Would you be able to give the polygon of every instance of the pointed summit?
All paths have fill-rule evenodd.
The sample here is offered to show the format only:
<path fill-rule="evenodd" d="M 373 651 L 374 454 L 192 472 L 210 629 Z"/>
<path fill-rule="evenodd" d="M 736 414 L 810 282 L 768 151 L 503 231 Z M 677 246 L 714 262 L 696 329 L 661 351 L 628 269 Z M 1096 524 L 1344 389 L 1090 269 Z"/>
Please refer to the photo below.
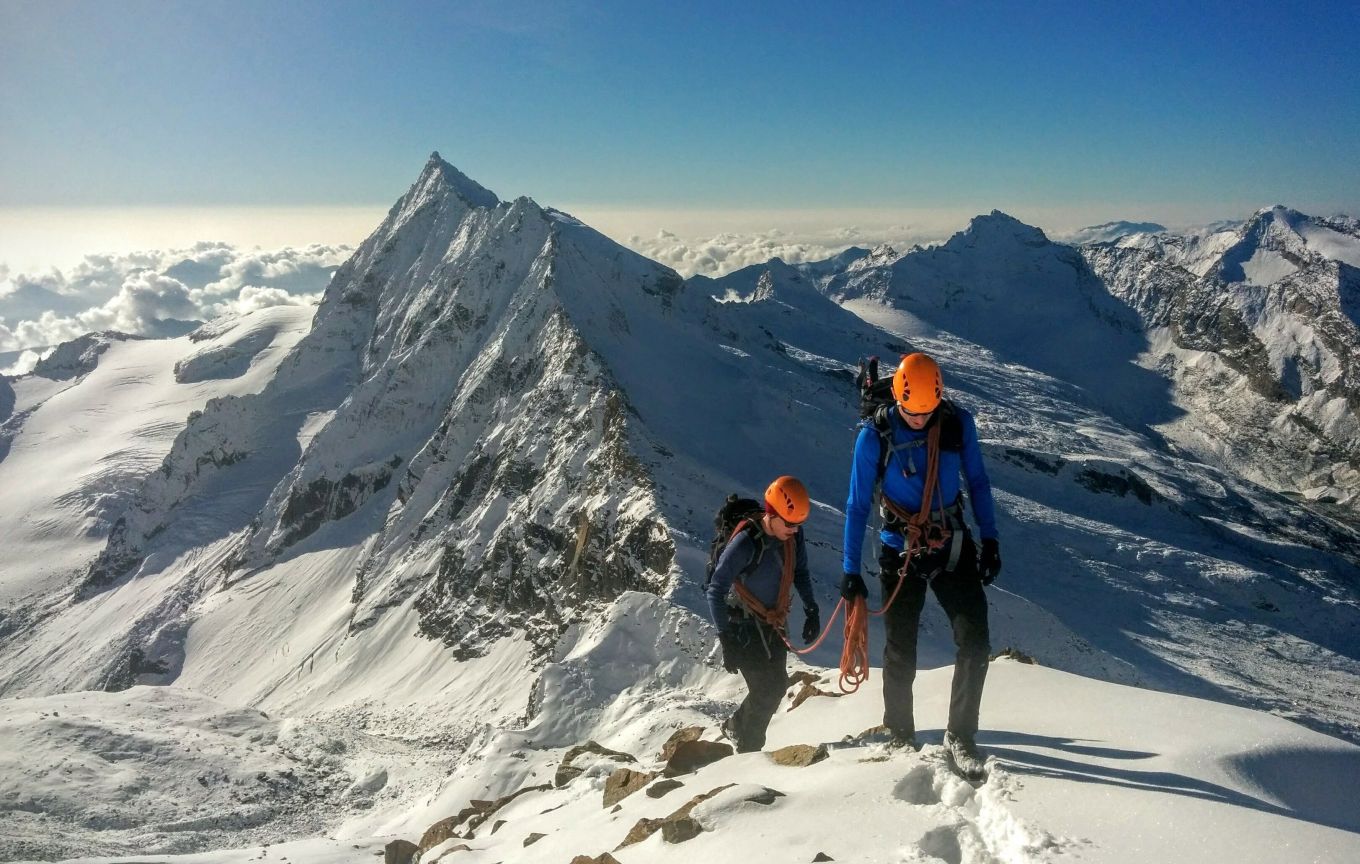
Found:
<path fill-rule="evenodd" d="M 413 190 L 435 192 L 446 190 L 473 208 L 481 207 L 492 208 L 501 203 L 499 198 L 492 192 L 471 179 L 441 157 L 438 151 L 432 151 Z"/>
<path fill-rule="evenodd" d="M 1018 243 L 1028 246 L 1039 247 L 1049 245 L 1050 241 L 1041 229 L 1022 222 L 998 210 L 993 210 L 990 214 L 977 216 L 972 219 L 967 229 L 956 234 L 945 244 L 944 248 L 956 251 L 981 245 L 1008 244 Z"/>

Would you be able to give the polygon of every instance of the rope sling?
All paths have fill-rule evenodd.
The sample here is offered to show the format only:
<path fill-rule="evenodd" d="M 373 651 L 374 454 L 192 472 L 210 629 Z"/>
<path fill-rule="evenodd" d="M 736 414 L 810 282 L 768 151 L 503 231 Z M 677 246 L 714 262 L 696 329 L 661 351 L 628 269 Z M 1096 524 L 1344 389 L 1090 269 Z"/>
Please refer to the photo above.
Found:
<path fill-rule="evenodd" d="M 889 610 L 906 579 L 911 558 L 923 548 L 934 550 L 941 548 L 950 538 L 945 526 L 945 512 L 938 477 L 940 424 L 935 423 L 927 434 L 927 463 L 921 509 L 916 513 L 909 513 L 885 497 L 883 503 L 885 508 L 906 525 L 904 552 L 896 586 L 882 607 L 876 610 L 869 609 L 866 596 L 859 596 L 848 606 L 843 596 L 838 602 L 822 632 L 814 642 L 804 649 L 795 648 L 785 634 L 783 617 L 777 623 L 766 619 L 792 652 L 799 655 L 807 654 L 819 647 L 826 638 L 840 613 L 845 610 L 844 641 L 840 664 L 839 690 L 847 694 L 854 693 L 869 677 L 868 616 L 882 616 Z M 781 585 L 780 600 L 785 618 L 788 610 L 788 589 L 792 582 L 792 569 L 790 553 L 786 546 L 785 578 Z M 931 498 L 939 499 L 940 522 L 934 524 L 930 517 Z"/>

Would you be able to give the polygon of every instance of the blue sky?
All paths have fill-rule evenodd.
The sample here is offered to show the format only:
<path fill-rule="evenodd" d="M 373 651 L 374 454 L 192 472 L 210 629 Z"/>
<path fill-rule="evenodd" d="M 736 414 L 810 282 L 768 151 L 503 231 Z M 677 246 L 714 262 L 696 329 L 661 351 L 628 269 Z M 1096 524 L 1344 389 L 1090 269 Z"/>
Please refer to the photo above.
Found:
<path fill-rule="evenodd" d="M 1155 215 L 1159 206 L 1220 219 L 1279 202 L 1313 210 L 1360 212 L 1360 17 L 1353 3 L 1019 3 L 635 2 L 579 4 L 517 0 L 466 3 L 88 2 L 0 2 L 0 207 L 387 205 L 405 190 L 432 149 L 505 198 L 525 194 L 552 205 L 694 210 L 949 207 L 1070 208 L 1109 218 Z"/>

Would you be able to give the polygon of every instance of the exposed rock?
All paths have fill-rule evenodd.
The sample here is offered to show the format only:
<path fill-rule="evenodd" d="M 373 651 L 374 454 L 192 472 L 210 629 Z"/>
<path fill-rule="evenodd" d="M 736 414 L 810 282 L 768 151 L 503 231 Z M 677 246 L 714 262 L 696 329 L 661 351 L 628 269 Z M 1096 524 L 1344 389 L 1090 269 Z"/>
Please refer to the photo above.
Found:
<path fill-rule="evenodd" d="M 828 750 L 825 744 L 814 745 L 800 744 L 787 746 L 774 751 L 769 754 L 771 760 L 776 764 L 788 767 L 806 767 L 828 758 Z"/>
<path fill-rule="evenodd" d="M 482 825 L 493 815 L 507 804 L 524 794 L 537 791 L 545 791 L 552 788 L 548 783 L 522 788 L 511 794 L 494 801 L 480 800 L 473 800 L 456 815 L 439 821 L 430 826 L 422 837 L 418 849 L 420 854 L 452 837 L 470 839 L 478 827 Z"/>
<path fill-rule="evenodd" d="M 820 676 L 811 672 L 804 670 L 798 670 L 789 675 L 787 686 L 792 686 L 797 684 L 814 685 L 820 680 Z"/>
<path fill-rule="evenodd" d="M 523 843 L 523 847 L 527 847 L 548 835 L 542 833 L 534 832 L 525 837 Z"/>
<path fill-rule="evenodd" d="M 591 857 L 583 855 L 579 855 L 573 858 L 570 864 L 620 864 L 617 859 L 608 852 L 604 852 L 597 856 Z"/>
<path fill-rule="evenodd" d="M 594 754 L 618 761 L 632 763 L 636 763 L 636 758 L 628 754 L 606 748 L 593 741 L 589 741 L 584 744 L 575 746 L 568 750 L 554 777 L 553 785 L 559 788 L 568 784 L 582 773 L 585 769 L 572 764 L 582 754 Z"/>
<path fill-rule="evenodd" d="M 819 852 L 812 860 L 813 864 L 818 864 L 818 862 L 827 862 L 834 861 L 835 859 L 823 852 Z"/>
<path fill-rule="evenodd" d="M 677 747 L 683 742 L 699 740 L 702 736 L 703 727 L 697 726 L 689 726 L 681 729 L 672 734 L 662 746 L 661 759 L 666 762 L 670 761 Z"/>
<path fill-rule="evenodd" d="M 734 751 L 731 745 L 725 743 L 694 740 L 680 742 L 675 748 L 662 773 L 667 777 L 672 777 L 693 772 L 707 765 L 732 755 Z"/>
<path fill-rule="evenodd" d="M 662 797 L 675 789 L 683 787 L 684 784 L 680 781 L 673 779 L 663 779 L 645 788 L 645 794 L 649 797 L 654 798 L 658 798 Z"/>
<path fill-rule="evenodd" d="M 435 823 L 428 828 L 422 836 L 417 848 L 417 854 L 422 855 L 427 851 L 452 837 L 464 837 L 456 831 L 467 817 L 471 808 L 466 808 L 457 815 L 446 818 Z"/>
<path fill-rule="evenodd" d="M 412 860 L 419 848 L 416 844 L 404 839 L 396 839 L 387 844 L 384 851 L 384 864 L 408 864 Z"/>
<path fill-rule="evenodd" d="M 607 808 L 647 785 L 656 775 L 652 773 L 635 771 L 628 768 L 617 768 L 606 780 L 603 795 L 603 807 Z"/>
<path fill-rule="evenodd" d="M 804 682 L 796 694 L 792 697 L 790 706 L 786 710 L 791 711 L 799 706 L 808 699 L 815 696 L 823 696 L 835 698 L 843 694 L 820 689 L 811 683 Z"/>
<path fill-rule="evenodd" d="M 743 800 L 768 806 L 773 804 L 777 798 L 786 797 L 784 792 L 765 787 L 745 797 Z"/>
<path fill-rule="evenodd" d="M 664 821 L 660 828 L 664 842 L 673 843 L 680 843 L 696 837 L 704 831 L 703 826 L 690 816 L 685 816 L 677 819 Z"/>
<path fill-rule="evenodd" d="M 636 823 L 616 849 L 620 849 L 643 841 L 659 830 L 663 831 L 663 838 L 673 843 L 691 839 L 704 829 L 690 817 L 691 811 L 698 805 L 727 789 L 731 788 L 736 784 L 726 784 L 694 797 L 688 802 L 667 816 L 661 819 L 643 818 Z M 681 825 L 667 829 L 666 825 L 674 825 L 678 823 L 694 823 Z"/>
<path fill-rule="evenodd" d="M 1088 468 L 1082 470 L 1076 477 L 1077 482 L 1094 492 L 1124 497 L 1131 494 L 1144 505 L 1150 505 L 1156 500 L 1161 500 L 1161 496 L 1132 471 L 1121 469 L 1117 475 Z"/>
<path fill-rule="evenodd" d="M 364 502 L 387 487 L 395 470 L 402 464 L 402 457 L 395 455 L 384 461 L 374 462 L 357 467 L 336 480 L 324 476 L 314 479 L 304 487 L 292 486 L 283 505 L 279 523 L 281 537 L 277 542 L 277 548 L 281 550 L 312 534 L 323 524 L 341 519 L 359 509 Z"/>
<path fill-rule="evenodd" d="M 508 820 L 501 819 L 496 821 L 493 825 L 491 830 L 491 834 L 494 835 L 502 827 L 506 824 Z"/>
<path fill-rule="evenodd" d="M 992 660 L 1003 658 L 1010 659 L 1025 664 L 1036 665 L 1037 662 L 1035 658 L 1015 648 L 1009 646 L 1002 649 L 990 658 Z"/>
<path fill-rule="evenodd" d="M 237 378 L 246 373 L 255 357 L 272 343 L 278 332 L 278 327 L 265 327 L 249 331 L 240 338 L 229 344 L 209 347 L 181 360 L 174 365 L 173 371 L 176 383 L 194 383 L 207 380 L 216 380 Z"/>
<path fill-rule="evenodd" d="M 113 331 L 88 333 L 59 345 L 45 357 L 38 361 L 33 370 L 34 375 L 58 381 L 68 380 L 88 374 L 96 368 L 100 357 L 116 341 L 136 340 L 146 338 Z"/>

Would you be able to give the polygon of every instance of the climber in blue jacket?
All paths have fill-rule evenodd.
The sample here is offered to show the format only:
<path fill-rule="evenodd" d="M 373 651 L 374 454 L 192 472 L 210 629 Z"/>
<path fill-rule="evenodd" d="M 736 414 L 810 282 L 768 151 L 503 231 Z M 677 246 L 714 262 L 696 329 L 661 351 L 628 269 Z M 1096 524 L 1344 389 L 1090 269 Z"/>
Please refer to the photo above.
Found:
<path fill-rule="evenodd" d="M 884 615 L 887 638 L 883 663 L 884 719 L 895 745 L 916 748 L 912 690 L 916 669 L 918 628 L 927 588 L 932 590 L 949 618 L 957 648 L 945 745 L 964 771 L 982 768 L 975 741 L 990 650 L 987 601 L 983 588 L 995 579 L 1001 567 L 994 503 L 972 414 L 943 397 L 942 377 L 937 362 L 923 353 L 904 356 L 892 379 L 894 403 L 863 425 L 857 437 L 846 508 L 841 593 L 849 602 L 868 593 L 860 571 L 863 538 L 879 477 L 884 524 L 880 536 L 879 576 L 885 602 L 898 591 Z M 963 516 L 961 478 L 966 481 L 969 500 L 981 537 L 981 558 Z M 937 464 L 932 483 L 930 467 L 932 457 Z"/>

